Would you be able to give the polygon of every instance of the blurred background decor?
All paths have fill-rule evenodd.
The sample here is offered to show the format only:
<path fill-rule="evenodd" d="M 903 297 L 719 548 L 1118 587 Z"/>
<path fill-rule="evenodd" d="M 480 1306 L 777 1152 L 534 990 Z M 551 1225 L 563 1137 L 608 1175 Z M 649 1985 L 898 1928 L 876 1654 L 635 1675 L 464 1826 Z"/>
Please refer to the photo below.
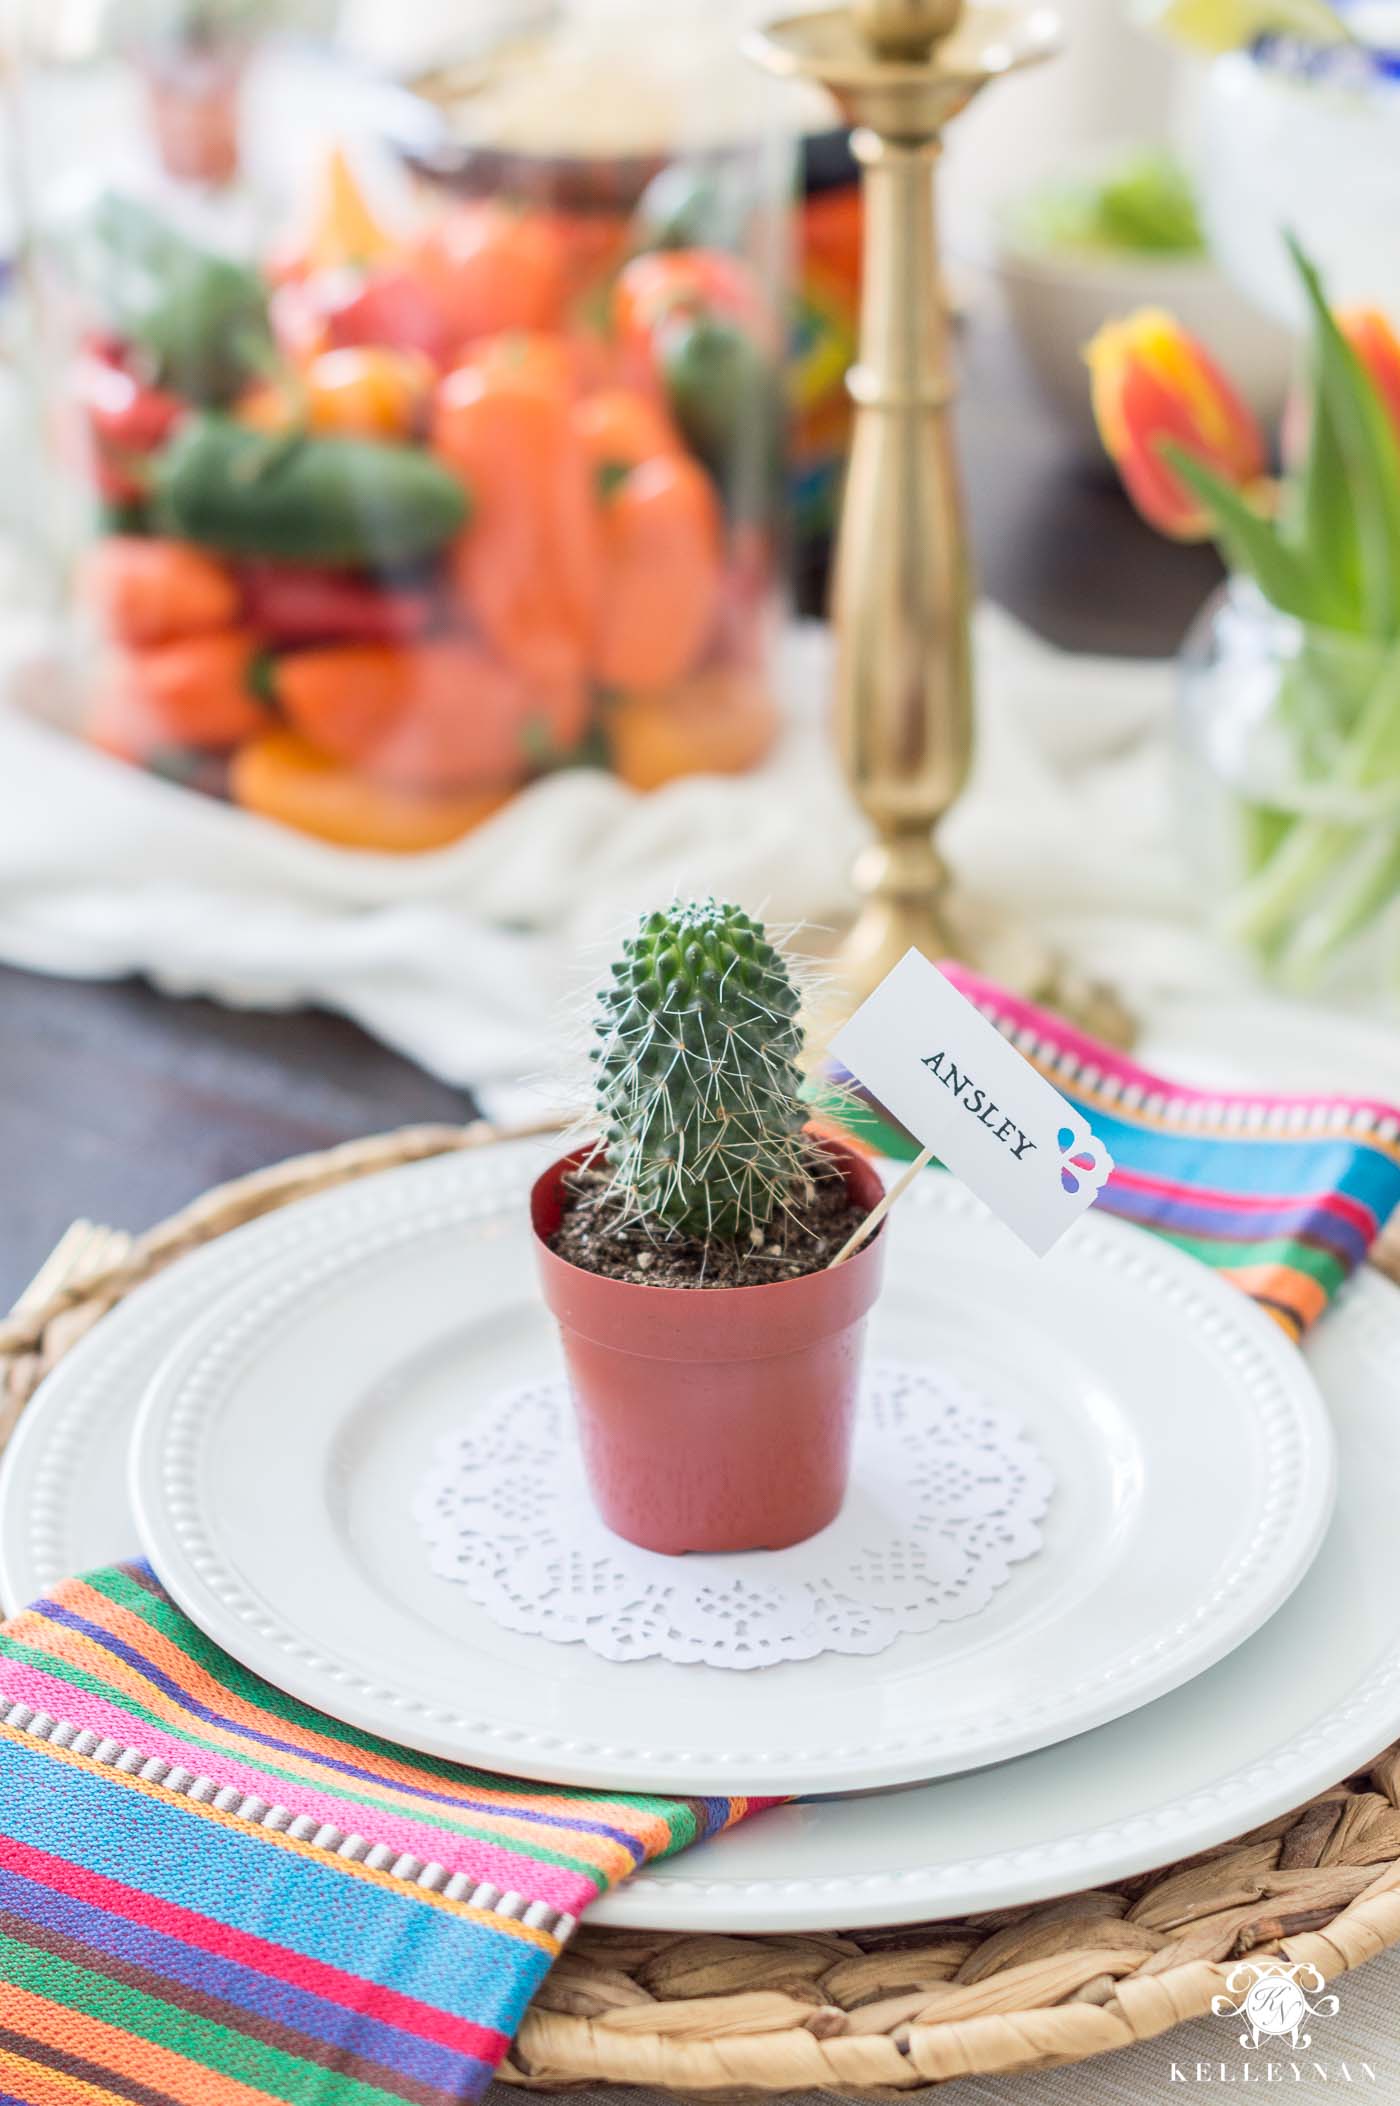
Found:
<path fill-rule="evenodd" d="M 1149 302 L 1163 305 L 1229 366 L 1243 394 L 1260 418 L 1274 418 L 1282 409 L 1293 365 L 1291 334 L 1235 288 L 1209 252 L 1189 174 L 1178 156 L 1164 148 L 1097 149 L 1086 160 L 1006 201 L 996 218 L 994 275 L 1026 357 L 1051 409 L 1089 462 L 1100 456 L 1084 373 L 1084 347 L 1104 322 Z"/>
<path fill-rule="evenodd" d="M 818 83 L 832 94 L 853 130 L 866 219 L 862 308 L 856 362 L 848 379 L 856 416 L 831 583 L 838 742 L 845 774 L 873 834 L 854 867 L 861 907 L 833 960 L 838 1011 L 862 1001 L 912 946 L 932 958 L 963 954 L 968 940 L 948 906 L 948 870 L 931 837 L 967 782 L 973 734 L 970 552 L 954 432 L 955 383 L 936 212 L 936 175 L 945 129 L 989 83 L 1054 55 L 1059 20 L 1044 7 L 958 9 L 927 0 L 854 0 L 850 7 L 780 17 L 751 41 L 754 58 L 780 78 Z M 1054 979 L 1054 966 L 1034 958 L 1014 976 L 1044 994 Z M 1117 1034 L 1128 1022 L 1106 994 L 1097 1001 L 1099 1025 Z"/>
<path fill-rule="evenodd" d="M 114 0 L 104 30 L 113 50 L 124 54 L 142 81 L 150 134 L 165 173 L 176 181 L 220 187 L 235 180 L 240 168 L 241 91 L 249 60 L 269 35 L 292 28 L 328 29 L 331 11 L 325 0 Z"/>
<path fill-rule="evenodd" d="M 1233 281 L 1265 311 L 1296 327 L 1305 319 L 1282 233 L 1291 229 L 1324 271 L 1335 300 L 1400 309 L 1400 262 L 1392 235 L 1400 202 L 1400 14 L 1390 0 L 1343 0 L 1335 12 L 1319 0 L 1274 8 L 1241 7 L 1238 17 L 1240 48 L 1221 51 L 1206 68 L 1190 127 L 1190 146 L 1205 225 L 1213 251 Z M 1201 11 L 1210 28 L 1236 11 L 1213 5 Z"/>
<path fill-rule="evenodd" d="M 1400 960 L 1400 345 L 1384 317 L 1371 308 L 1334 313 L 1314 265 L 1294 241 L 1292 266 L 1310 317 L 1306 390 L 1293 405 L 1283 478 L 1268 478 L 1264 437 L 1223 372 L 1173 319 L 1153 309 L 1105 326 L 1089 348 L 1094 404 L 1105 443 L 1144 517 L 1177 539 L 1212 534 L 1234 576 L 1196 626 L 1184 660 L 1184 730 L 1192 771 L 1184 803 L 1198 820 L 1209 906 L 1221 931 L 1291 993 L 1309 993 L 1350 970 L 1367 989 L 1395 988 Z"/>
<path fill-rule="evenodd" d="M 446 7 L 443 0 L 60 1 L 16 11 L 5 105 L 15 231 L 4 445 L 9 460 L 0 650 L 11 707 L 0 711 L 0 945 L 8 957 L 62 973 L 127 974 L 241 1003 L 340 1007 L 454 1080 L 510 1080 L 548 1060 L 548 1008 L 588 945 L 657 888 L 719 885 L 830 948 L 856 906 L 849 865 L 861 837 L 828 736 L 833 664 L 818 612 L 846 447 L 863 225 L 845 122 L 819 82 L 775 88 L 740 56 L 752 0 L 668 6 L 664 36 L 638 0 Z M 1211 760 L 1188 827 L 1173 812 L 1164 652 L 1219 577 L 1205 551 L 1148 549 L 1092 449 L 1084 345 L 1105 322 L 1143 305 L 1171 311 L 1233 379 L 1257 427 L 1273 428 L 1298 356 L 1298 308 L 1256 284 L 1251 263 L 1284 238 L 1278 150 L 1254 156 L 1270 240 L 1231 245 L 1204 141 L 1222 82 L 1267 79 L 1358 138 L 1378 171 L 1394 113 L 1383 15 L 1305 0 L 1172 0 L 1145 21 L 1109 0 L 1067 0 L 1067 53 L 980 96 L 951 129 L 940 181 L 954 365 L 972 374 L 959 411 L 985 586 L 1029 615 L 1047 643 L 983 606 L 973 627 L 982 721 L 968 789 L 944 826 L 969 947 L 1018 930 L 996 967 L 1028 985 L 1056 947 L 1082 982 L 1111 979 L 1153 1034 L 1169 1016 L 1220 1017 L 1219 992 L 1265 1002 L 1202 920 L 1187 868 L 1241 809 L 1294 810 L 1277 783 L 1215 797 L 1265 665 L 1294 648 L 1241 590 L 1189 658 L 1188 741 Z M 1325 1000 L 1381 1014 L 1389 984 L 1329 943 Z M 906 828 L 919 766 L 894 738 L 879 795 Z M 1305 226 L 1335 298 L 1350 268 L 1319 217 Z M 150 86 L 187 81 L 184 160 Z M 1296 1002 L 1309 975 L 1279 969 L 1271 937 L 1260 960 Z M 1382 857 L 1370 874 L 1377 930 L 1390 880 Z M 1384 781 L 1348 823 L 1383 815 Z M 962 654 L 958 613 L 934 626 Z M 1021 396 L 1020 358 L 1048 407 Z"/>

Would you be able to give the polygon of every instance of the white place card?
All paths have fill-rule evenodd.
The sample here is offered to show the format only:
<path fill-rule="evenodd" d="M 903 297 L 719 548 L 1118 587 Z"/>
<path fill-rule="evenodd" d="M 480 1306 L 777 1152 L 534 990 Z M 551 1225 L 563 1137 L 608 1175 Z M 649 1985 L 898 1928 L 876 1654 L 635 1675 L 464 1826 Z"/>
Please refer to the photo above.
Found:
<path fill-rule="evenodd" d="M 1038 1255 L 1044 1256 L 1072 1222 L 1090 1206 L 1113 1170 L 1112 1159 L 1081 1116 L 948 979 L 919 952 L 911 949 L 835 1036 L 830 1051 L 871 1094 Z"/>

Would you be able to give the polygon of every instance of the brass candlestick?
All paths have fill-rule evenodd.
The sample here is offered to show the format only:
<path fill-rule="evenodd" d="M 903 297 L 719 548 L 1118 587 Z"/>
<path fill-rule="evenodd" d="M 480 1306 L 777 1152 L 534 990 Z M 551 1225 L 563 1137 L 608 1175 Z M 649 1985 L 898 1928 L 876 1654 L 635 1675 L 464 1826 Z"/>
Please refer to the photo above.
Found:
<path fill-rule="evenodd" d="M 935 218 L 935 172 L 944 128 L 991 79 L 1053 54 L 1058 22 L 1045 6 L 973 5 L 964 14 L 961 0 L 854 0 L 846 7 L 783 17 L 749 40 L 751 55 L 776 75 L 814 79 L 829 91 L 854 130 L 852 146 L 863 172 L 866 242 L 859 358 L 847 382 L 857 410 L 833 574 L 838 734 L 843 765 L 876 837 L 855 866 L 864 904 L 836 959 L 843 1008 L 854 1006 L 913 945 L 932 958 L 966 954 L 970 944 L 946 914 L 948 875 L 932 833 L 965 784 L 972 752 L 971 589 L 968 545 L 952 432 L 953 378 Z M 1003 936 L 986 961 L 1026 992 L 1064 1001 L 1050 961 L 1039 945 Z M 1093 1022 L 1120 1036 L 1124 1020 L 1111 1003 L 1094 1011 Z"/>

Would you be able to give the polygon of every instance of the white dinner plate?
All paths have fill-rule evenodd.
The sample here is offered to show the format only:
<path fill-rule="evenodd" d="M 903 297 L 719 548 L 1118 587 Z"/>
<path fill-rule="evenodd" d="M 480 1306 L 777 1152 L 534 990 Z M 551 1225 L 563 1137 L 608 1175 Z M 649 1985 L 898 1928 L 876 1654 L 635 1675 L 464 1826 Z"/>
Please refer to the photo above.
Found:
<path fill-rule="evenodd" d="M 152 1382 L 133 1437 L 130 1483 L 140 1539 L 170 1592 L 210 1636 L 271 1681 L 355 1724 L 440 1755 L 562 1782 L 638 1790 L 790 1794 L 886 1786 L 1000 1761 L 1093 1727 L 1173 1688 L 1230 1652 L 1286 1598 L 1317 1550 L 1331 1506 L 1334 1458 L 1326 1414 L 1303 1361 L 1271 1323 L 1229 1286 L 1158 1241 L 1106 1218 L 1081 1222 L 1048 1261 L 1036 1262 L 952 1179 L 924 1178 L 892 1218 L 885 1290 L 872 1324 L 872 1351 L 898 1360 L 929 1358 L 1023 1420 L 1057 1478 L 1038 1556 L 1019 1565 L 983 1612 L 864 1657 L 829 1655 L 744 1676 L 657 1660 L 621 1663 L 505 1629 L 432 1568 L 410 1510 L 433 1447 L 504 1387 L 559 1371 L 557 1340 L 536 1288 L 525 1197 L 546 1150 L 529 1145 L 395 1169 L 334 1209 L 306 1210 L 299 1246 L 230 1288 L 178 1344 Z"/>
<path fill-rule="evenodd" d="M 1337 1508 L 1319 1557 L 1289 1601 L 1253 1639 L 1185 1688 L 1097 1731 L 995 1768 L 904 1789 L 779 1808 L 638 1875 L 593 1906 L 591 1921 L 635 1927 L 751 1933 L 907 1921 L 1013 1905 L 1125 1877 L 1213 1845 L 1285 1810 L 1361 1765 L 1400 1732 L 1400 1534 L 1394 1527 L 1394 1489 L 1400 1478 L 1400 1291 L 1370 1273 L 1353 1282 L 1308 1343 L 1306 1356 L 1334 1419 L 1340 1463 Z M 305 1211 L 341 1212 L 355 1186 L 260 1219 L 189 1256 L 132 1294 L 66 1357 L 28 1408 L 0 1468 L 0 1600 L 10 1609 L 38 1596 L 68 1573 L 135 1554 L 138 1542 L 123 1483 L 129 1435 L 145 1385 L 172 1345 L 219 1291 L 299 1247 Z"/>

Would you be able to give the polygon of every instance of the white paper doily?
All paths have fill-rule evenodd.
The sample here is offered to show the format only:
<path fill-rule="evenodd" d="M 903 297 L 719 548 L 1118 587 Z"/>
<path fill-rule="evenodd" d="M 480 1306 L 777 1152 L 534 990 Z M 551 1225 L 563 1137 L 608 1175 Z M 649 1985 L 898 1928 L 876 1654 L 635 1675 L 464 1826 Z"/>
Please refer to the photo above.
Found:
<path fill-rule="evenodd" d="M 868 1369 L 861 1398 L 850 1492 L 838 1519 L 809 1542 L 779 1551 L 671 1557 L 632 1546 L 608 1530 L 594 1510 L 577 1445 L 567 1385 L 560 1381 L 507 1391 L 474 1415 L 469 1429 L 439 1441 L 412 1507 L 436 1574 L 462 1585 L 491 1618 L 512 1630 L 587 1646 L 608 1660 L 663 1659 L 745 1670 L 834 1652 L 872 1655 L 900 1636 L 976 1614 L 1018 1562 L 1035 1554 L 1053 1475 L 1017 1420 L 934 1367 L 889 1363 Z"/>

